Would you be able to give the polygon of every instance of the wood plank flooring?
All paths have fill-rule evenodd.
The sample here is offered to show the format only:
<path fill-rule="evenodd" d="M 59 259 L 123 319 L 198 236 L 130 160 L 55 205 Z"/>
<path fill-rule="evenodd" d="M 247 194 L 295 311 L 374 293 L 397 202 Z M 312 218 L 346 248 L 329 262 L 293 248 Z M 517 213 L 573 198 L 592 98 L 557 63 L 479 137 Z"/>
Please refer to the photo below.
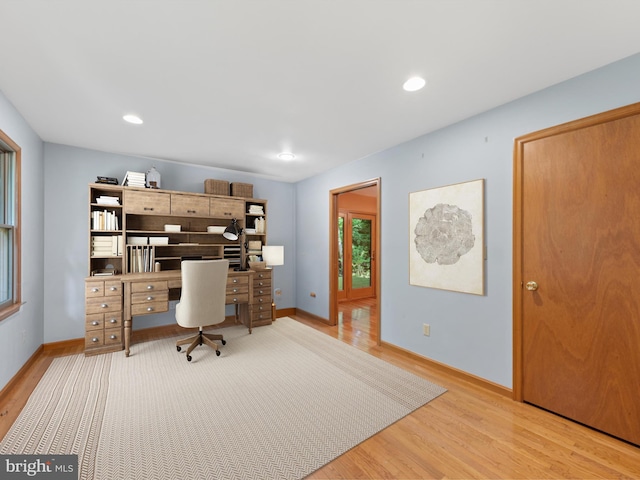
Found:
<path fill-rule="evenodd" d="M 629 444 L 526 404 L 515 402 L 508 398 L 428 367 L 400 353 L 377 346 L 375 304 L 371 299 L 341 304 L 341 313 L 338 326 L 330 327 L 300 315 L 291 316 L 296 320 L 447 388 L 448 392 L 367 440 L 312 474 L 309 479 L 426 479 L 430 478 L 469 479 L 580 479 L 613 478 L 640 479 L 640 448 Z M 37 358 L 11 390 L 0 399 L 0 439 L 5 435 L 53 358 L 60 355 L 81 353 L 83 347 L 67 347 L 48 349 Z M 184 333 L 178 326 L 134 333 L 135 343 Z"/>

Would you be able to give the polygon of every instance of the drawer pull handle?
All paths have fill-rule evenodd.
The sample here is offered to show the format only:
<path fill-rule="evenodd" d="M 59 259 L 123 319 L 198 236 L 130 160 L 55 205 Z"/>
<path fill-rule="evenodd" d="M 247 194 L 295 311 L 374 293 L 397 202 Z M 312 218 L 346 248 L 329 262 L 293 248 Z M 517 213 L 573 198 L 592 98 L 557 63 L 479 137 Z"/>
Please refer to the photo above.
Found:
<path fill-rule="evenodd" d="M 112 334 L 110 337 L 110 339 L 114 340 L 118 338 L 117 337 L 115 334 Z"/>
<path fill-rule="evenodd" d="M 263 286 L 263 282 L 258 282 L 258 286 Z"/>
<path fill-rule="evenodd" d="M 117 323 L 117 319 L 113 318 L 111 320 L 110 318 L 110 323 L 114 324 Z"/>
<path fill-rule="evenodd" d="M 238 281 L 239 280 L 234 278 L 233 281 L 233 283 L 237 283 Z"/>
<path fill-rule="evenodd" d="M 155 298 L 152 296 L 148 296 L 147 299 L 147 301 L 151 301 Z"/>
<path fill-rule="evenodd" d="M 258 275 L 260 277 L 258 278 L 263 278 L 264 276 L 262 273 Z"/>
<path fill-rule="evenodd" d="M 147 289 L 149 290 L 151 290 L 155 287 L 152 285 L 147 285 Z"/>
<path fill-rule="evenodd" d="M 99 338 L 97 337 L 93 337 L 92 340 L 92 342 L 96 343 L 99 342 Z"/>
<path fill-rule="evenodd" d="M 95 287 L 90 290 L 95 293 L 99 292 L 99 288 Z"/>
<path fill-rule="evenodd" d="M 147 311 L 150 312 L 154 311 L 154 308 L 153 307 L 149 307 L 148 306 Z"/>
<path fill-rule="evenodd" d="M 233 291 L 233 293 L 237 293 L 238 291 L 239 290 L 234 288 Z"/>
<path fill-rule="evenodd" d="M 117 287 L 113 286 L 109 289 L 112 291 L 117 291 Z"/>
<path fill-rule="evenodd" d="M 107 304 L 101 304 L 101 308 L 108 308 L 109 305 Z"/>
<path fill-rule="evenodd" d="M 197 213 L 196 210 L 187 210 L 187 213 Z"/>
<path fill-rule="evenodd" d="M 237 303 L 238 301 L 237 297 L 236 299 L 235 297 L 233 300 L 234 303 Z"/>
<path fill-rule="evenodd" d="M 98 326 L 99 324 L 99 322 L 97 321 L 93 321 L 92 324 L 94 326 Z"/>
<path fill-rule="evenodd" d="M 147 211 L 152 211 L 155 209 L 152 207 L 144 207 L 144 210 L 146 211 L 149 210 Z"/>

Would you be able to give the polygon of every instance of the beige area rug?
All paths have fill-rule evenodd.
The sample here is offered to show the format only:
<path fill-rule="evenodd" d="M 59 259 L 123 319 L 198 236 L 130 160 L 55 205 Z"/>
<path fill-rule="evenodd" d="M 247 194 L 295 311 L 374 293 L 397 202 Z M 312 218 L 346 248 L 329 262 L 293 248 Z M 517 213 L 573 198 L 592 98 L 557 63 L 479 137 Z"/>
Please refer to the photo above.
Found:
<path fill-rule="evenodd" d="M 175 338 L 133 345 L 129 359 L 121 352 L 90 357 L 79 355 L 56 358 L 34 391 L 25 408 L 0 444 L 0 454 L 78 454 L 80 479 L 296 479 L 304 477 L 442 393 L 445 389 L 288 318 L 281 318 L 271 326 L 256 328 L 250 336 L 245 328 L 236 325 L 222 330 L 228 345 L 220 347 L 221 357 L 205 346 L 195 348 L 192 363 L 175 349 Z"/>

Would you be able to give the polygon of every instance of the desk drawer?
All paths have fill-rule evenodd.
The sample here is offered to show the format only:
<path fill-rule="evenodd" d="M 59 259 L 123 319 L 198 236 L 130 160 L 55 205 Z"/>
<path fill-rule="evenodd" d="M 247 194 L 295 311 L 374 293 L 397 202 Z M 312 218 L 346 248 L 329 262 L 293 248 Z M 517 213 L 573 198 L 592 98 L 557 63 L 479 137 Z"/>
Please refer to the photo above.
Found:
<path fill-rule="evenodd" d="M 85 328 L 86 332 L 93 330 L 102 330 L 104 326 L 104 314 L 96 314 L 86 315 L 85 320 Z"/>
<path fill-rule="evenodd" d="M 123 328 L 120 327 L 116 328 L 105 328 L 104 333 L 104 345 L 122 344 L 123 340 L 122 329 Z"/>
<path fill-rule="evenodd" d="M 269 296 L 269 298 L 271 294 L 271 290 L 270 287 L 260 287 L 254 286 L 254 288 L 253 292 L 254 296 Z"/>
<path fill-rule="evenodd" d="M 227 285 L 226 292 L 227 296 L 232 295 L 242 294 L 244 293 L 248 294 L 249 290 L 249 289 L 248 285 L 244 284 L 246 285 Z"/>
<path fill-rule="evenodd" d="M 241 275 L 235 276 L 229 275 L 227 278 L 227 288 L 228 288 L 233 285 L 248 285 L 249 280 L 249 276 L 247 275 Z"/>
<path fill-rule="evenodd" d="M 85 297 L 89 298 L 105 296 L 122 296 L 122 282 L 113 280 L 111 281 L 91 281 L 85 283 Z"/>
<path fill-rule="evenodd" d="M 104 329 L 92 331 L 87 331 L 85 335 L 85 348 L 92 348 L 104 345 Z"/>
<path fill-rule="evenodd" d="M 102 329 L 104 327 L 108 328 L 119 327 L 123 325 L 121 312 L 112 312 L 114 313 L 101 314 L 103 313 L 86 315 L 85 321 L 85 325 L 86 331 Z"/>
<path fill-rule="evenodd" d="M 249 296 L 248 291 L 247 293 L 231 294 L 227 294 L 226 299 L 226 304 L 231 305 L 229 304 L 233 304 L 248 303 L 249 299 Z"/>
<path fill-rule="evenodd" d="M 271 286 L 271 280 L 269 279 L 259 279 L 255 278 L 253 283 L 254 287 L 254 289 L 258 289 L 260 288 L 270 290 Z"/>
<path fill-rule="evenodd" d="M 131 301 L 132 305 L 137 304 L 149 303 L 158 302 L 168 302 L 168 291 L 155 291 L 151 291 L 142 293 L 135 293 L 131 295 Z"/>
<path fill-rule="evenodd" d="M 113 296 L 114 297 L 86 298 L 86 306 L 85 310 L 87 315 L 97 314 L 98 313 L 117 312 L 121 312 L 122 308 L 122 297 L 118 296 L 117 297 Z"/>
<path fill-rule="evenodd" d="M 157 302 L 148 302 L 136 304 L 133 304 L 131 308 L 133 316 L 151 314 L 164 312 L 168 311 L 168 301 L 163 302 L 159 301 Z"/>
<path fill-rule="evenodd" d="M 264 311 L 252 311 L 251 316 L 252 322 L 254 326 L 259 326 L 272 323 L 271 313 L 270 308 L 268 312 Z"/>
<path fill-rule="evenodd" d="M 131 289 L 132 293 L 136 293 L 156 291 L 168 290 L 168 283 L 165 279 L 165 281 L 156 281 L 134 282 L 131 283 Z"/>
<path fill-rule="evenodd" d="M 268 295 L 258 295 L 254 293 L 252 304 L 257 305 L 262 304 L 266 304 L 271 305 L 271 297 L 268 293 Z"/>

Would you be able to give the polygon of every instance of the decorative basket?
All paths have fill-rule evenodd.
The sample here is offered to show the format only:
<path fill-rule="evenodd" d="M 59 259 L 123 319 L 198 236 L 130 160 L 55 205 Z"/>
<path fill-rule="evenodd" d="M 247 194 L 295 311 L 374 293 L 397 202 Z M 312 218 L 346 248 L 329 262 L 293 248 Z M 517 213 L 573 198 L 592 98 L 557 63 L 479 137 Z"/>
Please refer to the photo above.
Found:
<path fill-rule="evenodd" d="M 232 196 L 249 198 L 253 198 L 253 184 L 241 183 L 235 182 L 231 182 L 231 194 Z"/>
<path fill-rule="evenodd" d="M 228 181 L 212 179 L 206 179 L 204 182 L 204 193 L 206 194 L 223 195 L 228 196 L 230 191 L 229 183 Z"/>
<path fill-rule="evenodd" d="M 250 270 L 264 270 L 267 268 L 266 264 L 267 263 L 263 261 L 253 262 L 248 262 Z"/>

